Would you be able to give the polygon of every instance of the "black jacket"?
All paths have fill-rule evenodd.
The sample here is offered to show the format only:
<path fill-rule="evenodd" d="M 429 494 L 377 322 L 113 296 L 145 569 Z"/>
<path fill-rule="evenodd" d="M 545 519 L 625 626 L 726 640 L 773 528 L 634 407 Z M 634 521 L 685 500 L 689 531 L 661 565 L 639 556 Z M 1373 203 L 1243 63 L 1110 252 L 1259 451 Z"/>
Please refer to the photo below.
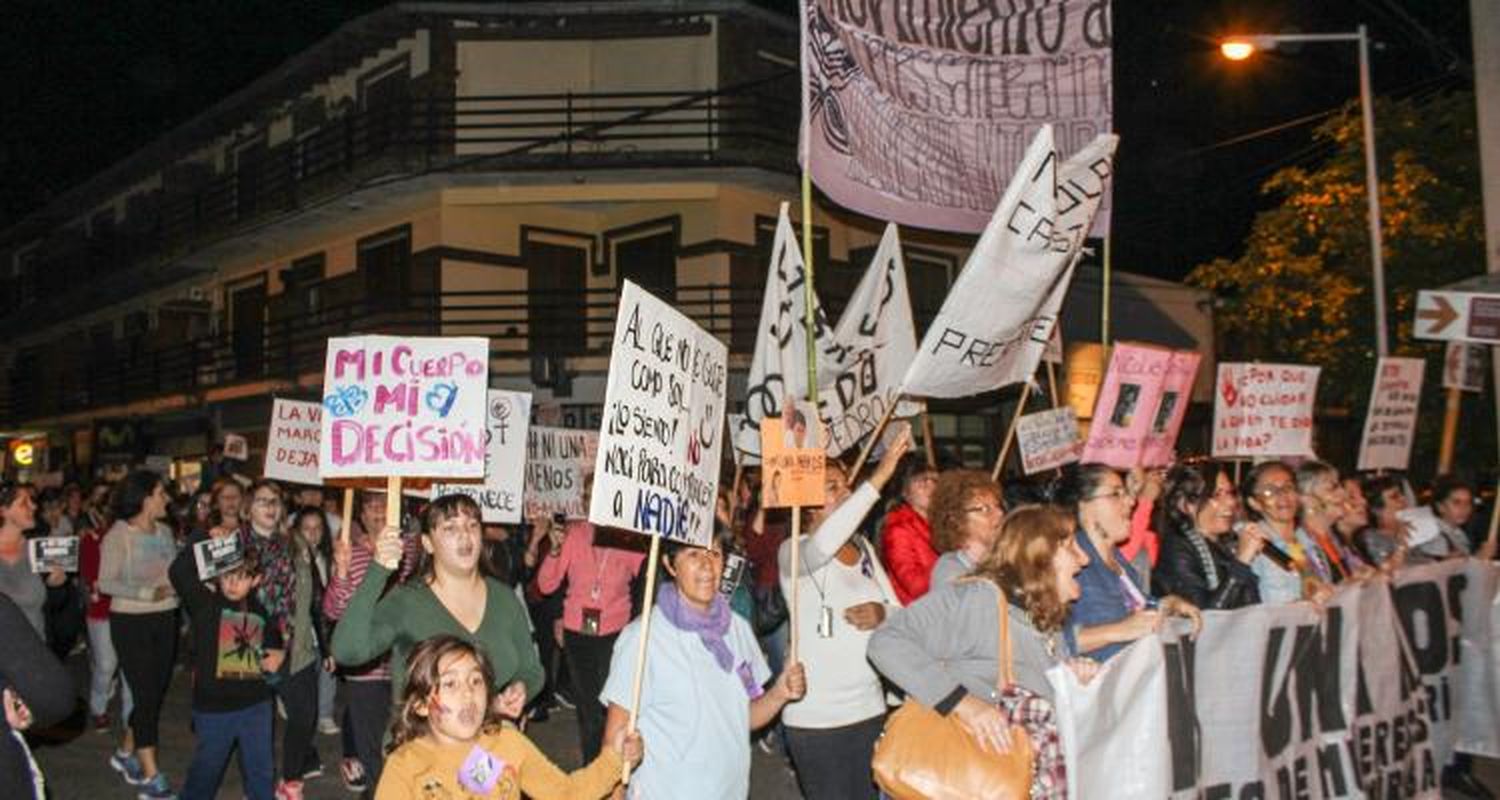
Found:
<path fill-rule="evenodd" d="M 1203 609 L 1227 610 L 1260 603 L 1256 575 L 1223 546 L 1205 537 L 1205 542 L 1221 579 L 1216 589 L 1210 590 L 1208 578 L 1197 549 L 1186 534 L 1170 533 L 1162 536 L 1158 561 L 1152 573 L 1153 591 L 1159 596 L 1175 594 Z"/>

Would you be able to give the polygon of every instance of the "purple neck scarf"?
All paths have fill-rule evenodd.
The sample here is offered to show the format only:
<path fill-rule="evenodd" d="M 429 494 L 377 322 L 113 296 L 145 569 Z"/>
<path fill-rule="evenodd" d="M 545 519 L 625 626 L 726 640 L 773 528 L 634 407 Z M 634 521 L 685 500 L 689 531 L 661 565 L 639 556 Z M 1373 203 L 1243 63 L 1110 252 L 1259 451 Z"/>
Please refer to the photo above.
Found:
<path fill-rule="evenodd" d="M 662 586 L 657 596 L 657 606 L 672 625 L 682 631 L 697 634 L 705 647 L 713 656 L 719 667 L 726 672 L 734 671 L 744 685 L 746 692 L 752 699 L 759 696 L 763 690 L 754 680 L 748 663 L 742 661 L 737 667 L 734 662 L 734 656 L 725 640 L 731 621 L 731 612 L 723 597 L 716 593 L 706 613 L 691 606 L 682 597 L 675 583 Z"/>

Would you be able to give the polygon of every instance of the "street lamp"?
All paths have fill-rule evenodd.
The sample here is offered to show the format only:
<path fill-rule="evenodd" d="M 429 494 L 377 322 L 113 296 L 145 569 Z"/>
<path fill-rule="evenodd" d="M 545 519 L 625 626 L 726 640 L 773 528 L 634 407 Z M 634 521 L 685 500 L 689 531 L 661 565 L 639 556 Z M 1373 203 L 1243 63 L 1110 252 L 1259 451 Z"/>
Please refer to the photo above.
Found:
<path fill-rule="evenodd" d="M 1233 36 L 1221 43 L 1220 49 L 1225 58 L 1237 61 L 1247 59 L 1258 50 L 1271 50 L 1282 43 L 1354 42 L 1358 45 L 1360 90 L 1368 211 L 1368 222 L 1371 250 L 1375 305 L 1377 354 L 1382 357 L 1388 354 L 1382 237 L 1379 204 L 1374 128 L 1366 25 L 1359 25 L 1356 31 L 1351 33 L 1285 34 L 1256 34 Z"/>

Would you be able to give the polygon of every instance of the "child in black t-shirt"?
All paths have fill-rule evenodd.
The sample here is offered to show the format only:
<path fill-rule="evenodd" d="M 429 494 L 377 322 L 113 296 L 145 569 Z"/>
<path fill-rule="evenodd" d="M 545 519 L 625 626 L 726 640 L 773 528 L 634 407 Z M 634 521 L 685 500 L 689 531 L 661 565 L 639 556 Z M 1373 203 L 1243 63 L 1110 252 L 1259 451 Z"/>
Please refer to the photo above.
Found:
<path fill-rule="evenodd" d="M 252 800 L 273 800 L 272 693 L 264 674 L 275 672 L 285 655 L 279 630 L 253 593 L 261 578 L 258 554 L 251 549 L 237 567 L 206 583 L 199 580 L 191 550 L 185 550 L 172 565 L 169 577 L 190 616 L 194 646 L 192 709 L 193 725 L 198 741 L 181 795 L 184 800 L 216 797 L 231 752 L 238 746 L 240 768 L 246 796 Z"/>

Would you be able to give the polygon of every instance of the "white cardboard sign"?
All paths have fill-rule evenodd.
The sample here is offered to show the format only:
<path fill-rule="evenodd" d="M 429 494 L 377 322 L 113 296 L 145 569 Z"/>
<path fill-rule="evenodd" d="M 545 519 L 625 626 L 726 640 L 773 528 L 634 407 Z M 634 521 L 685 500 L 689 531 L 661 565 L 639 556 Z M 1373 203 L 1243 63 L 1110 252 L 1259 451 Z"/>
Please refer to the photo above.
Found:
<path fill-rule="evenodd" d="M 265 457 L 264 474 L 267 478 L 294 483 L 317 485 L 321 483 L 318 466 L 323 408 L 317 403 L 275 398 L 273 404 Z"/>
<path fill-rule="evenodd" d="M 1212 453 L 1214 458 L 1245 458 L 1313 455 L 1312 440 L 1315 397 L 1320 368 L 1298 365 L 1251 363 L 1220 363 L 1217 375 Z"/>
<path fill-rule="evenodd" d="M 487 396 L 486 413 L 488 427 L 484 481 L 454 482 L 434 482 L 432 489 L 432 498 L 454 493 L 468 495 L 479 505 L 483 522 L 505 524 L 519 523 L 522 515 L 526 448 L 531 399 L 530 393 L 495 389 L 490 389 Z"/>
<path fill-rule="evenodd" d="M 1424 360 L 1419 358 L 1382 357 L 1378 362 L 1375 380 L 1364 424 L 1357 465 L 1358 470 L 1392 469 L 1407 470 L 1414 439 L 1424 373 Z"/>

